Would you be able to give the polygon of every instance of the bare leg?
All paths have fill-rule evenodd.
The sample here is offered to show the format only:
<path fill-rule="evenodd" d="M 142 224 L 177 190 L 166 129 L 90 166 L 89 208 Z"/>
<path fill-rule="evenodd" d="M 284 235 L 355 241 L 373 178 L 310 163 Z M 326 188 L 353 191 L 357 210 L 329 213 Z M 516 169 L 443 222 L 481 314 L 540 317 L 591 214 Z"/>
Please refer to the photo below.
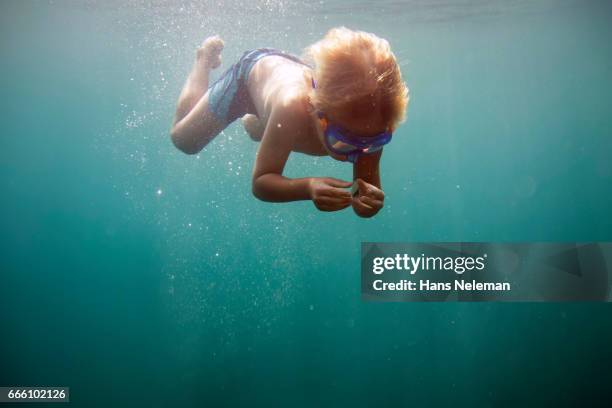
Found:
<path fill-rule="evenodd" d="M 197 153 L 224 128 L 208 109 L 208 96 L 207 91 L 210 71 L 218 67 L 221 62 L 220 54 L 223 48 L 223 42 L 218 36 L 207 38 L 197 51 L 196 60 L 179 97 L 171 133 L 173 142 L 178 148 L 186 153 Z"/>
<path fill-rule="evenodd" d="M 265 129 L 265 125 L 261 122 L 257 116 L 252 114 L 248 114 L 242 117 L 242 121 L 244 128 L 247 132 L 253 141 L 261 141 Z"/>

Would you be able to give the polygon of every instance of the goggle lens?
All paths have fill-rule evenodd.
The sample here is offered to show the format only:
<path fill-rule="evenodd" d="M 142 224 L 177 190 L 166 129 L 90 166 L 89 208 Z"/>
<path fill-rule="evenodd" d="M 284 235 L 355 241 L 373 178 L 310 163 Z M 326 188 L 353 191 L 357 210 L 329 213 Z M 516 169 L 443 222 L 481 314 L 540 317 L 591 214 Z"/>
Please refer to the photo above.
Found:
<path fill-rule="evenodd" d="M 347 155 L 351 162 L 355 162 L 360 155 L 373 153 L 382 149 L 384 145 L 391 142 L 392 132 L 386 131 L 375 136 L 369 137 L 362 137 L 354 134 L 338 126 L 330 124 L 323 113 L 318 112 L 318 115 L 324 127 L 324 139 L 327 146 L 330 150 L 338 154 Z"/>
<path fill-rule="evenodd" d="M 367 147 L 361 147 L 338 139 L 332 134 L 328 132 L 326 136 L 328 144 L 333 151 L 343 154 L 353 152 L 357 150 L 361 151 L 365 154 L 373 153 L 382 149 L 384 145 L 382 144 L 374 144 Z"/>

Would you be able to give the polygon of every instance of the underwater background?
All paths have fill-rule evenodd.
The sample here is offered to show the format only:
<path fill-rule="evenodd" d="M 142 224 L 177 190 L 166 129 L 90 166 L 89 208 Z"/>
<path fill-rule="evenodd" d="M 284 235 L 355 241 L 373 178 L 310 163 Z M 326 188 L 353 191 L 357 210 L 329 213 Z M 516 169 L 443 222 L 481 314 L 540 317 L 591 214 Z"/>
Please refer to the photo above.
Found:
<path fill-rule="evenodd" d="M 606 303 L 432 303 L 374 304 L 361 302 L 359 265 L 361 241 L 612 241 L 612 5 L 606 1 L 279 1 L 31 1 L 3 0 L 0 4 L 0 109 L 3 119 L 0 156 L 0 386 L 70 386 L 71 405 L 92 407 L 231 406 L 580 406 L 607 405 L 611 374 L 612 309 Z M 412 95 L 407 120 L 385 149 L 381 165 L 386 207 L 373 219 L 361 219 L 350 211 L 319 213 L 310 201 L 275 205 L 256 200 L 251 194 L 250 178 L 256 146 L 236 122 L 197 156 L 186 156 L 173 147 L 168 134 L 176 100 L 202 39 L 217 33 L 226 41 L 222 67 L 213 74 L 213 80 L 247 49 L 270 46 L 297 53 L 337 25 L 374 32 L 390 41 Z M 292 154 L 287 166 L 288 177 L 327 176 L 351 179 L 351 166 L 326 158 Z"/>

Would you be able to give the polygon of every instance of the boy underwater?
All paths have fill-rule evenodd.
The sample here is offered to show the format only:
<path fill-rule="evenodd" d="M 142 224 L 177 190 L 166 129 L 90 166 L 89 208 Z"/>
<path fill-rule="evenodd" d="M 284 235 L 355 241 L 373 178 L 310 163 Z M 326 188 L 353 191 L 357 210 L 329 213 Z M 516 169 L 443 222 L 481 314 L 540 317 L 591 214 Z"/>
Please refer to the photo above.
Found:
<path fill-rule="evenodd" d="M 174 146 L 188 154 L 198 153 L 219 133 L 240 116 L 245 129 L 254 141 L 260 141 L 252 176 L 252 193 L 262 201 L 279 202 L 311 200 L 320 211 L 338 211 L 350 206 L 360 217 L 373 217 L 383 206 L 384 194 L 381 188 L 379 165 L 383 146 L 390 142 L 394 130 L 403 121 L 409 98 L 408 89 L 402 79 L 399 66 L 387 41 L 372 34 L 340 27 L 332 29 L 322 39 L 306 49 L 306 56 L 314 65 L 307 64 L 297 57 L 275 49 L 263 48 L 247 52 L 207 90 L 210 71 L 220 66 L 224 42 L 218 37 L 208 37 L 197 51 L 196 61 L 179 97 L 171 135 Z M 282 176 L 287 159 L 292 151 L 318 156 L 328 155 L 335 160 L 352 162 L 354 183 L 333 178 L 319 178 L 311 177 L 292 179 Z M 346 190 L 353 185 L 353 192 Z"/>

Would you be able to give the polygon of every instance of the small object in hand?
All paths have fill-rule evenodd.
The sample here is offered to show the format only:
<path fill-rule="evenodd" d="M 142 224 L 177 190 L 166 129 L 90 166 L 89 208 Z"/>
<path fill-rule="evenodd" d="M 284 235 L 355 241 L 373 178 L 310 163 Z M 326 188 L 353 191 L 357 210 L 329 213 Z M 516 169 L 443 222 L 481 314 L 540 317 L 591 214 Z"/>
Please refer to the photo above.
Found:
<path fill-rule="evenodd" d="M 356 180 L 353 183 L 352 187 L 351 185 L 351 195 L 354 197 L 358 195 L 359 191 L 358 183 Z"/>

